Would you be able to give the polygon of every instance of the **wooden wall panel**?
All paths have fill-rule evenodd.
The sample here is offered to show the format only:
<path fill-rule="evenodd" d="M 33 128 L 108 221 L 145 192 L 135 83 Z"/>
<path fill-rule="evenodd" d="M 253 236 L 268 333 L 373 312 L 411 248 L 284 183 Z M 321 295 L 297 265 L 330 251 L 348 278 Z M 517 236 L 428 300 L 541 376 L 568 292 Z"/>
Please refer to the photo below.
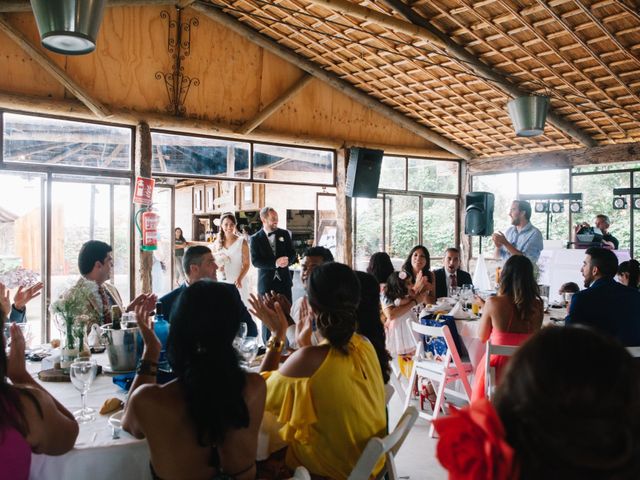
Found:
<path fill-rule="evenodd" d="M 0 31 L 0 73 L 0 90 L 20 94 L 39 96 L 47 96 L 58 98 L 64 98 L 64 88 L 34 61 L 12 40 Z M 36 45 L 40 45 L 39 35 L 32 13 L 17 14 L 7 15 L 9 23 L 19 30 Z M 65 57 L 41 49 L 62 68 L 65 63 Z"/>
<path fill-rule="evenodd" d="M 140 111 L 164 112 L 169 103 L 164 81 L 154 78 L 157 71 L 168 72 L 171 68 L 171 61 L 167 52 L 167 21 L 160 18 L 161 7 L 150 7 L 107 8 L 99 34 L 96 51 L 88 55 L 68 57 L 67 66 L 68 74 L 82 85 L 100 101 L 108 105 L 121 106 Z M 176 10 L 168 8 L 174 16 Z"/>
<path fill-rule="evenodd" d="M 429 142 L 407 131 L 318 80 L 314 80 L 270 118 L 260 128 L 265 130 L 348 140 L 352 142 L 364 142 L 406 146 L 430 149 L 435 147 Z M 261 102 L 264 106 L 274 99 L 302 75 L 302 71 L 296 67 L 265 51 L 263 66 Z"/>
<path fill-rule="evenodd" d="M 215 122 L 239 125 L 257 114 L 260 91 L 260 80 L 262 64 L 262 50 L 254 44 L 206 18 L 198 15 L 199 25 L 191 31 L 191 55 L 183 62 L 185 74 L 200 79 L 200 85 L 190 90 L 185 104 L 187 115 L 199 118 L 207 118 Z M 193 15 L 193 10 L 186 10 L 185 16 Z"/>

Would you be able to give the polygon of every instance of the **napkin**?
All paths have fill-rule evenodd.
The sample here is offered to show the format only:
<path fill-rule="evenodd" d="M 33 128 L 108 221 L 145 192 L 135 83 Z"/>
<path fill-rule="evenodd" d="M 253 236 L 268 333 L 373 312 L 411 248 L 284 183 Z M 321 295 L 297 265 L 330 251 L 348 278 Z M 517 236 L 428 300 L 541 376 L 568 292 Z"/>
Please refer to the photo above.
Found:
<path fill-rule="evenodd" d="M 449 313 L 450 316 L 452 316 L 456 319 L 469 319 L 472 317 L 471 316 L 470 312 L 464 310 L 461 303 L 459 301 L 451 310 Z"/>

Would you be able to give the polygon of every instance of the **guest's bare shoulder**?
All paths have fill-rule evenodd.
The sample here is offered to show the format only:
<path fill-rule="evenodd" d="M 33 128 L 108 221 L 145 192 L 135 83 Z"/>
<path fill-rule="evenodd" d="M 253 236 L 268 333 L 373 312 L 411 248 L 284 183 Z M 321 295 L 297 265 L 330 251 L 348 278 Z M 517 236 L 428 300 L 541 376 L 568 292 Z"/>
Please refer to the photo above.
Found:
<path fill-rule="evenodd" d="M 321 345 L 317 346 L 309 346 L 301 348 L 292 354 L 282 366 L 279 371 L 283 375 L 296 378 L 310 377 L 314 374 L 324 361 L 329 352 L 330 348 L 328 345 Z"/>

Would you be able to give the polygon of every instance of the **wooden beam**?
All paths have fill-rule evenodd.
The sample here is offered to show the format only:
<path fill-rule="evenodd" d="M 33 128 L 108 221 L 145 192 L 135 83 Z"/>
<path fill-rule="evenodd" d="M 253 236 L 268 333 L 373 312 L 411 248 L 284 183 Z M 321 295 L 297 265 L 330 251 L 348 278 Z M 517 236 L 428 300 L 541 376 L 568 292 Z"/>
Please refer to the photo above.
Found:
<path fill-rule="evenodd" d="M 5 15 L 0 14 L 0 29 L 16 43 L 18 44 L 25 53 L 51 75 L 70 92 L 84 104 L 97 116 L 102 119 L 111 115 L 110 111 L 99 102 L 91 97 L 88 92 L 69 77 L 65 71 L 61 68 L 40 50 L 31 43 L 30 40 L 8 22 Z"/>
<path fill-rule="evenodd" d="M 259 130 L 254 130 L 249 137 L 238 134 L 233 125 L 225 125 L 206 120 L 176 117 L 162 113 L 150 112 L 138 112 L 122 109 L 114 110 L 109 120 L 114 123 L 136 127 L 143 120 L 153 129 L 160 129 L 180 133 L 221 136 L 235 139 L 281 143 L 293 145 L 335 149 L 354 146 L 382 150 L 390 154 L 403 155 L 448 160 L 460 159 L 459 157 L 447 151 L 430 147 L 410 147 L 359 141 L 355 142 L 349 139 L 314 137 L 308 135 Z M 0 108 L 28 113 L 51 115 L 76 120 L 95 120 L 95 115 L 81 103 L 75 100 L 64 100 L 18 95 L 0 92 Z"/>
<path fill-rule="evenodd" d="M 136 128 L 136 144 L 134 160 L 135 170 L 136 176 L 152 178 L 152 146 L 151 131 L 148 124 L 141 122 Z M 153 251 L 147 251 L 139 249 L 140 260 L 139 279 L 141 293 L 152 293 L 152 281 Z M 141 238 L 138 232 L 134 230 L 135 234 L 135 238 L 136 252 L 141 242 Z"/>
<path fill-rule="evenodd" d="M 323 69 L 311 61 L 276 42 L 267 36 L 260 33 L 245 25 L 231 16 L 224 13 L 212 5 L 207 5 L 196 3 L 192 8 L 213 20 L 268 51 L 276 55 L 326 83 L 332 87 L 413 133 L 425 139 L 466 160 L 473 158 L 473 154 L 468 150 L 460 146 L 454 142 L 406 116 L 355 87 L 351 84 L 332 73 Z"/>
<path fill-rule="evenodd" d="M 516 86 L 502 73 L 485 64 L 472 54 L 436 28 L 401 0 L 383 0 L 388 6 L 394 9 L 404 16 L 414 25 L 418 25 L 432 36 L 436 37 L 448 56 L 460 61 L 460 65 L 469 70 L 474 74 L 489 81 L 505 94 L 515 97 L 530 95 L 530 92 L 525 92 Z M 547 115 L 547 121 L 561 131 L 588 147 L 593 147 L 598 144 L 591 136 L 576 126 L 571 122 L 564 119 L 550 110 Z M 419 38 L 429 41 L 428 36 L 419 36 Z M 391 24 L 379 23 L 391 29 Z M 316 4 L 319 0 L 308 0 Z M 386 16 L 395 20 L 395 17 Z"/>
<path fill-rule="evenodd" d="M 177 1 L 161 0 L 109 0 L 106 5 L 109 7 L 139 6 L 154 5 L 158 6 L 163 5 L 175 5 Z M 9 13 L 33 11 L 29 0 L 4 0 L 0 2 L 0 13 Z"/>
<path fill-rule="evenodd" d="M 587 148 L 577 149 L 571 149 L 530 154 L 484 158 L 477 158 L 469 163 L 470 173 L 489 173 L 522 170 L 534 170 L 567 168 L 573 166 L 613 163 L 636 161 L 640 160 L 640 142 L 634 143 L 625 143 Z"/>
<path fill-rule="evenodd" d="M 291 86 L 279 97 L 273 101 L 262 110 L 252 119 L 248 121 L 237 130 L 238 133 L 245 135 L 251 132 L 260 125 L 304 88 L 314 77 L 308 74 L 304 74 L 300 79 Z"/>

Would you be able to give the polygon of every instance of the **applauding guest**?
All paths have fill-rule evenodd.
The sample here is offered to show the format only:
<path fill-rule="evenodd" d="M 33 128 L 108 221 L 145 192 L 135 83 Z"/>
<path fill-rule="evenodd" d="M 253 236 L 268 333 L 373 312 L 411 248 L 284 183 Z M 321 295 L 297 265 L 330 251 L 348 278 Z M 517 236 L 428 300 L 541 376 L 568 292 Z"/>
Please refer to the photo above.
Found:
<path fill-rule="evenodd" d="M 281 350 L 284 345 L 287 320 L 279 304 L 272 310 L 263 299 L 251 298 L 252 312 L 264 322 L 272 333 L 261 369 L 267 378 L 267 396 L 265 415 L 270 414 L 285 424 L 279 429 L 280 436 L 287 443 L 286 463 L 291 469 L 303 464 L 313 475 L 346 480 L 370 438 L 384 434 L 386 426 L 383 382 L 375 350 L 369 341 L 356 333 L 356 311 L 360 298 L 360 285 L 354 272 L 347 265 L 331 262 L 316 267 L 308 280 L 308 301 L 315 315 L 318 329 L 328 342 L 321 345 L 304 347 L 293 353 L 278 371 Z"/>
<path fill-rule="evenodd" d="M 167 349 L 169 361 L 177 379 L 164 385 L 156 385 L 157 368 L 161 345 L 154 333 L 149 310 L 141 306 L 136 309 L 137 320 L 144 343 L 142 360 L 133 383 L 122 426 L 137 438 L 148 438 L 153 476 L 165 479 L 199 478 L 204 479 L 233 478 L 237 480 L 254 479 L 258 432 L 262 418 L 265 396 L 265 382 L 258 374 L 248 373 L 241 368 L 233 342 L 240 325 L 240 317 L 235 299 L 226 285 L 203 280 L 190 286 L 181 294 L 173 314 Z"/>
<path fill-rule="evenodd" d="M 13 479 L 28 479 L 31 462 L 31 453 L 43 453 L 49 455 L 60 455 L 72 450 L 80 429 L 72 414 L 39 385 L 27 371 L 25 364 L 25 340 L 19 327 L 14 323 L 10 328 L 10 336 L 11 342 L 9 354 L 7 358 L 3 336 L 0 336 L 0 478 Z M 7 314 L 11 307 L 8 294 L 0 283 L 0 332 L 3 332 Z"/>
<path fill-rule="evenodd" d="M 21 323 L 26 321 L 26 304 L 34 298 L 40 295 L 43 287 L 43 282 L 39 282 L 27 288 L 20 286 L 14 295 L 13 302 L 11 308 L 9 320 L 16 323 Z"/>
<path fill-rule="evenodd" d="M 366 272 L 374 276 L 380 285 L 380 292 L 382 292 L 387 279 L 395 270 L 389 256 L 386 252 L 375 252 L 370 258 Z"/>
<path fill-rule="evenodd" d="M 436 304 L 436 282 L 435 275 L 430 270 L 430 255 L 426 247 L 419 245 L 412 248 L 407 258 L 402 266 L 402 270 L 407 273 L 413 286 L 413 294 L 418 295 L 425 294 L 425 303 Z"/>
<path fill-rule="evenodd" d="M 529 202 L 520 200 L 514 200 L 510 208 L 509 215 L 511 219 L 511 225 L 504 234 L 499 231 L 493 234 L 492 238 L 496 247 L 495 256 L 504 260 L 514 255 L 522 255 L 526 256 L 535 264 L 538 260 L 543 249 L 543 237 L 541 232 L 530 223 L 531 213 L 531 206 Z"/>

